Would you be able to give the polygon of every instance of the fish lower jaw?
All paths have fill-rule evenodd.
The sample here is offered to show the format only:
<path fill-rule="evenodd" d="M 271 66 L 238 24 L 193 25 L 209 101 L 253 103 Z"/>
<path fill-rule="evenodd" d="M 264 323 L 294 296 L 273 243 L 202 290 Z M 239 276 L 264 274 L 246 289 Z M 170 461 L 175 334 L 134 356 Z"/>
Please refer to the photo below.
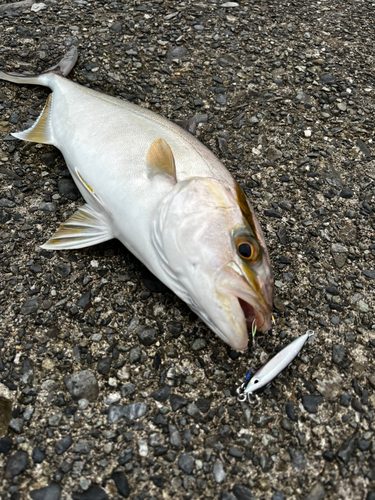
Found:
<path fill-rule="evenodd" d="M 244 314 L 245 318 L 246 324 L 251 333 L 255 328 L 260 331 L 268 331 L 270 328 L 270 321 L 264 314 L 251 304 L 238 296 L 238 300 Z"/>

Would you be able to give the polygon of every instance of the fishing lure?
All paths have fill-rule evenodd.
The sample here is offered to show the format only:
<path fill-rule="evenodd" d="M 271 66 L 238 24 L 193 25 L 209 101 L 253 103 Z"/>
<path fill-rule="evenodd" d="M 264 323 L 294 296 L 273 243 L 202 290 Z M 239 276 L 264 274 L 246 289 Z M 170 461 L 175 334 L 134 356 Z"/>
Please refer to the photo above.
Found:
<path fill-rule="evenodd" d="M 309 337 L 310 337 L 315 333 L 311 330 L 309 330 L 304 334 L 293 341 L 283 349 L 254 374 L 254 375 L 250 380 L 251 370 L 249 370 L 241 386 L 237 388 L 238 400 L 243 403 L 247 398 L 251 403 L 251 397 L 254 392 L 260 389 L 269 383 L 281 373 L 295 358 L 301 351 Z"/>

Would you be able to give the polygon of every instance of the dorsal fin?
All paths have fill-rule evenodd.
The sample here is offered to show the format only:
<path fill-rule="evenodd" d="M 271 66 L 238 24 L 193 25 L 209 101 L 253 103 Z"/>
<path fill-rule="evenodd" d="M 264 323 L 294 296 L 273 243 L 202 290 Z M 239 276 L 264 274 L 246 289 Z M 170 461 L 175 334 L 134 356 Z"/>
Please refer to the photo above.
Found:
<path fill-rule="evenodd" d="M 185 130 L 193 135 L 195 135 L 197 126 L 196 116 L 193 117 L 188 119 L 180 120 L 176 120 L 175 123 Z"/>
<path fill-rule="evenodd" d="M 52 94 L 50 94 L 47 99 L 46 104 L 42 112 L 34 124 L 28 129 L 24 131 L 16 133 L 12 133 L 11 135 L 19 139 L 27 141 L 32 142 L 47 144 L 53 144 L 53 137 L 51 123 L 51 112 Z"/>
<path fill-rule="evenodd" d="M 164 174 L 176 183 L 176 174 L 175 163 L 172 151 L 169 145 L 163 139 L 159 138 L 159 139 L 154 140 L 149 149 L 146 157 L 146 161 L 153 174 Z"/>

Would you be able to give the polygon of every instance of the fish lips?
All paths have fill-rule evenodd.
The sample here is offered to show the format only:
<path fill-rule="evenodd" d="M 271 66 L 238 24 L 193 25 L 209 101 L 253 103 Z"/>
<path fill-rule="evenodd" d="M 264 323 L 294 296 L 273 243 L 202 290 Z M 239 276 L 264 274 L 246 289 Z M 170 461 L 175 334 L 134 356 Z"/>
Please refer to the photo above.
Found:
<path fill-rule="evenodd" d="M 238 350 L 246 348 L 248 340 L 247 328 L 252 329 L 256 326 L 257 330 L 262 331 L 268 331 L 271 327 L 272 323 L 271 316 L 271 311 L 262 294 L 253 287 L 240 268 L 236 263 L 232 261 L 222 268 L 217 274 L 215 282 L 217 290 L 229 303 L 229 308 L 235 322 L 233 336 L 234 338 L 228 339 L 228 343 Z M 242 329 L 239 336 L 238 328 Z"/>

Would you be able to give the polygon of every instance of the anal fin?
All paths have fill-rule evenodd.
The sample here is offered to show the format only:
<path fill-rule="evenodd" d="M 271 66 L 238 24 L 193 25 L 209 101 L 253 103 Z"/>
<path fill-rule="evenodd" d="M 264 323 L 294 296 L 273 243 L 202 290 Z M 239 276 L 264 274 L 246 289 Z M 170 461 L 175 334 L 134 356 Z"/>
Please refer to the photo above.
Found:
<path fill-rule="evenodd" d="M 50 94 L 47 99 L 46 104 L 42 112 L 35 123 L 28 129 L 24 131 L 16 133 L 12 133 L 11 135 L 19 139 L 27 141 L 32 142 L 47 144 L 53 144 L 53 136 L 51 122 L 52 94 Z"/>
<path fill-rule="evenodd" d="M 114 238 L 113 234 L 105 214 L 99 213 L 86 204 L 80 208 L 64 223 L 63 223 L 55 233 L 41 248 L 49 250 L 78 249 L 101 243 Z"/>

